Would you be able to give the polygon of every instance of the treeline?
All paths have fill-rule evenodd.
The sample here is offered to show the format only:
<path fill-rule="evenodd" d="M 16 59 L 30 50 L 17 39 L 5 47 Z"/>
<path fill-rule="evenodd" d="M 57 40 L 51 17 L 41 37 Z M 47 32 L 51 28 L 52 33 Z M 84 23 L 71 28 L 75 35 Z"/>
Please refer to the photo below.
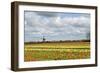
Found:
<path fill-rule="evenodd" d="M 61 40 L 57 41 L 42 41 L 30 42 L 25 42 L 25 44 L 29 44 L 40 43 L 59 43 L 64 42 L 62 43 L 71 42 L 90 42 L 90 40 L 66 40 L 62 41 L 64 40 Z"/>

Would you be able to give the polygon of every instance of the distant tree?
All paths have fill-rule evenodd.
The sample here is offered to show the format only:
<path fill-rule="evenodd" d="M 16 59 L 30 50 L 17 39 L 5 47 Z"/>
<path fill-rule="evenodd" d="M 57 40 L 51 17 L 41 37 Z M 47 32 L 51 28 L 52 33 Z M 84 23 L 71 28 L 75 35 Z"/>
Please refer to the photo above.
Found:
<path fill-rule="evenodd" d="M 90 40 L 90 32 L 87 32 L 86 34 L 87 40 Z"/>

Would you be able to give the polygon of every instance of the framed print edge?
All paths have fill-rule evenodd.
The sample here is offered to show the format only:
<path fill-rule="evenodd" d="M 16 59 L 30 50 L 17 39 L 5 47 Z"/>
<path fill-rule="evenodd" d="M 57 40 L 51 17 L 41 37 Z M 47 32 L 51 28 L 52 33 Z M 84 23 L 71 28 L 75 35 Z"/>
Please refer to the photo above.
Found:
<path fill-rule="evenodd" d="M 22 2 L 14 1 L 16 2 L 12 2 L 11 5 L 11 70 L 16 71 L 21 71 L 36 70 L 43 70 L 47 69 L 45 70 L 50 69 L 54 69 L 69 68 L 73 68 L 86 67 L 90 67 L 97 66 L 97 56 L 98 58 L 97 53 L 97 43 L 98 45 L 97 40 L 97 7 L 95 6 L 88 6 L 78 5 L 74 5 L 60 4 L 56 4 L 44 3 L 40 3 L 26 2 Z M 19 13 L 19 7 L 18 6 L 20 5 L 32 5 L 30 6 L 34 5 L 39 6 L 37 5 L 41 6 L 45 6 L 56 7 L 62 7 L 77 8 L 81 8 L 85 9 L 83 8 L 88 9 L 95 9 L 95 64 L 91 64 L 77 65 L 71 65 L 57 66 L 43 67 L 28 68 L 19 68 L 19 55 L 18 57 L 19 53 L 18 47 L 19 49 L 18 45 L 19 47 L 18 43 L 19 45 L 19 30 L 18 32 L 19 28 L 19 22 L 18 24 L 19 20 L 18 18 L 19 18 L 18 14 L 19 16 L 18 11 Z"/>
<path fill-rule="evenodd" d="M 16 2 L 12 2 L 11 5 L 11 70 L 16 71 L 18 70 L 18 48 L 17 50 L 18 46 L 18 16 L 17 18 L 18 12 L 18 11 L 17 7 L 18 9 L 17 5 L 18 6 Z"/>
<path fill-rule="evenodd" d="M 95 48 L 95 58 L 96 56 L 95 61 L 95 65 L 98 66 L 98 7 L 95 7 L 95 30 L 96 34 L 95 32 L 96 39 L 95 37 L 96 41 L 94 42 L 96 43 Z"/>

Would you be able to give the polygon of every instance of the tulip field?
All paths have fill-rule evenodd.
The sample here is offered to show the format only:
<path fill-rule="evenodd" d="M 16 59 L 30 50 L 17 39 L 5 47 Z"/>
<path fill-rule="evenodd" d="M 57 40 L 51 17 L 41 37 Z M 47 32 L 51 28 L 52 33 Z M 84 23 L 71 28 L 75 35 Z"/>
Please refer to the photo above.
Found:
<path fill-rule="evenodd" d="M 90 58 L 90 42 L 42 42 L 40 43 L 32 43 L 26 44 L 25 42 L 24 47 L 24 60 L 25 62 L 34 61 L 44 61 L 59 60 L 68 60 L 73 59 L 71 60 L 80 59 L 86 59 Z"/>

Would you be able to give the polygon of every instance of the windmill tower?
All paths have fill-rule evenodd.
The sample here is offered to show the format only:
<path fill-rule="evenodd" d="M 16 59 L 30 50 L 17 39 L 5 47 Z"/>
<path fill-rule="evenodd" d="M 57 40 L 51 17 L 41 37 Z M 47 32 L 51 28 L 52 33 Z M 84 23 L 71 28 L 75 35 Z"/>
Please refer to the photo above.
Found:
<path fill-rule="evenodd" d="M 43 35 L 43 42 L 47 41 L 46 40 L 46 39 Z"/>

